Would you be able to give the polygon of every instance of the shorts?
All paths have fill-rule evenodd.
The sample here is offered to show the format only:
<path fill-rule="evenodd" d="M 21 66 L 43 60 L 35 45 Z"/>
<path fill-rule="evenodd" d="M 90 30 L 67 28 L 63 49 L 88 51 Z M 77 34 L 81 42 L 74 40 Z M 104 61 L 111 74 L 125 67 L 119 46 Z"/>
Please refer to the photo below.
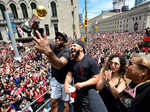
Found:
<path fill-rule="evenodd" d="M 50 84 L 51 90 L 50 91 L 52 100 L 53 99 L 62 99 L 64 101 L 69 101 L 70 99 L 70 95 L 65 93 L 64 86 L 64 84 L 59 83 L 54 77 L 50 80 Z"/>

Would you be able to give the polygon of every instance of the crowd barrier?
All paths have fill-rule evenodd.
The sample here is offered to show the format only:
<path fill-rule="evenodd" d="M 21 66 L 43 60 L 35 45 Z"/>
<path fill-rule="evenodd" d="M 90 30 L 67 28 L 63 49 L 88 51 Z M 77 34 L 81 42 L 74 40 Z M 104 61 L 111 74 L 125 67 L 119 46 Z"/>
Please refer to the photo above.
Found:
<path fill-rule="evenodd" d="M 45 93 L 35 100 L 28 105 L 24 107 L 21 111 L 21 112 L 25 112 L 26 109 L 30 106 L 34 104 L 35 102 L 48 93 L 50 92 L 48 91 L 45 92 Z M 44 107 L 46 107 L 46 104 L 47 106 L 50 101 L 50 99 L 48 99 L 45 103 L 38 108 L 39 109 L 35 111 L 38 112 L 43 112 Z M 50 105 L 48 109 L 49 111 L 50 109 Z"/>

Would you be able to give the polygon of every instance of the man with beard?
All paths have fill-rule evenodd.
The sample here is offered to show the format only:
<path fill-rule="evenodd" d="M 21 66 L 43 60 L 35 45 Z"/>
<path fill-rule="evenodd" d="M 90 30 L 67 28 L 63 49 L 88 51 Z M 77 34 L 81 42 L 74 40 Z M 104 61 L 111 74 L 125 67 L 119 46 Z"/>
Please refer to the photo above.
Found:
<path fill-rule="evenodd" d="M 73 78 L 74 80 L 76 91 L 77 96 L 75 98 L 75 106 L 74 111 L 77 112 L 91 112 L 90 109 L 88 92 L 92 89 L 96 90 L 95 89 L 95 85 L 97 81 L 97 75 L 99 72 L 99 68 L 96 62 L 92 57 L 85 55 L 84 43 L 82 41 L 78 41 L 74 44 L 72 44 L 71 49 L 71 55 L 72 61 L 69 61 L 70 67 L 70 68 L 65 80 L 65 91 L 66 93 L 70 93 L 69 89 L 71 86 L 70 84 L 72 81 Z"/>
<path fill-rule="evenodd" d="M 55 41 L 55 45 L 50 45 L 49 47 L 49 43 L 48 41 L 45 32 L 43 38 L 37 30 L 36 32 L 39 38 L 35 37 L 34 36 L 35 43 L 36 41 L 36 45 L 35 47 L 42 53 L 46 54 L 52 67 L 52 78 L 50 82 L 51 90 L 51 112 L 58 112 L 58 105 L 59 99 L 62 99 L 64 102 L 64 111 L 62 112 L 69 112 L 69 95 L 64 92 L 64 82 L 66 75 L 68 71 L 68 61 L 70 57 L 69 54 L 68 50 L 65 45 L 67 43 L 68 39 L 67 35 L 63 33 L 57 32 L 56 34 Z"/>

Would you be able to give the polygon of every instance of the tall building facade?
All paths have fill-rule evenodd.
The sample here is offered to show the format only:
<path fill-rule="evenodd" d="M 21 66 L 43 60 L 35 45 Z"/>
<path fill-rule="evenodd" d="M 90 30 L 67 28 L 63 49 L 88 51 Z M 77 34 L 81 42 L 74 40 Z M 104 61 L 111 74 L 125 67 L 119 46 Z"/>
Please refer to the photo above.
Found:
<path fill-rule="evenodd" d="M 44 28 L 47 35 L 49 39 L 53 39 L 55 36 L 55 34 L 57 31 L 64 32 L 71 38 L 75 37 L 74 34 L 77 37 L 80 37 L 79 25 L 78 6 L 78 0 L 1 0 L 0 3 L 0 41 L 9 41 L 9 33 L 7 25 L 5 15 L 4 17 L 4 12 L 7 10 L 13 17 L 13 19 L 11 20 L 14 33 L 16 39 L 27 38 L 31 36 L 30 34 L 24 33 L 25 34 L 21 37 L 19 37 L 16 31 L 16 26 L 26 21 L 30 18 L 31 18 L 33 14 L 33 10 L 36 9 L 37 5 L 43 5 L 46 9 L 48 13 L 45 19 L 41 20 L 40 22 L 40 26 Z"/>
<path fill-rule="evenodd" d="M 89 21 L 89 32 L 93 32 L 97 30 L 95 30 L 96 25 L 99 27 L 98 31 L 96 32 L 122 32 L 127 31 L 132 32 L 139 31 L 144 31 L 145 28 L 150 27 L 150 11 L 149 13 L 150 7 L 150 2 L 147 2 L 143 4 L 136 7 L 131 10 L 125 12 L 119 13 L 115 13 L 111 14 L 110 12 L 105 14 L 102 14 L 90 20 Z M 110 16 L 105 16 L 108 14 Z M 96 22 L 97 24 L 95 24 Z"/>

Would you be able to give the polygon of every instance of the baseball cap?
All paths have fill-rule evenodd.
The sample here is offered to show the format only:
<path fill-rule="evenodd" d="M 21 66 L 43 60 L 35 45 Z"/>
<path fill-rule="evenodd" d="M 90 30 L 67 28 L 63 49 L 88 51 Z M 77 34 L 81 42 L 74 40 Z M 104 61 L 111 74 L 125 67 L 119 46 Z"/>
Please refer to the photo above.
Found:
<path fill-rule="evenodd" d="M 66 33 L 56 32 L 56 37 L 59 38 L 60 38 L 66 42 L 68 42 L 68 37 Z"/>
<path fill-rule="evenodd" d="M 80 45 L 83 49 L 84 54 L 86 52 L 85 47 L 85 43 L 79 40 L 78 40 L 74 43 Z"/>
<path fill-rule="evenodd" d="M 139 65 L 142 65 L 146 67 L 150 70 L 150 56 L 148 55 L 142 54 L 138 54 L 136 57 L 135 63 Z"/>

